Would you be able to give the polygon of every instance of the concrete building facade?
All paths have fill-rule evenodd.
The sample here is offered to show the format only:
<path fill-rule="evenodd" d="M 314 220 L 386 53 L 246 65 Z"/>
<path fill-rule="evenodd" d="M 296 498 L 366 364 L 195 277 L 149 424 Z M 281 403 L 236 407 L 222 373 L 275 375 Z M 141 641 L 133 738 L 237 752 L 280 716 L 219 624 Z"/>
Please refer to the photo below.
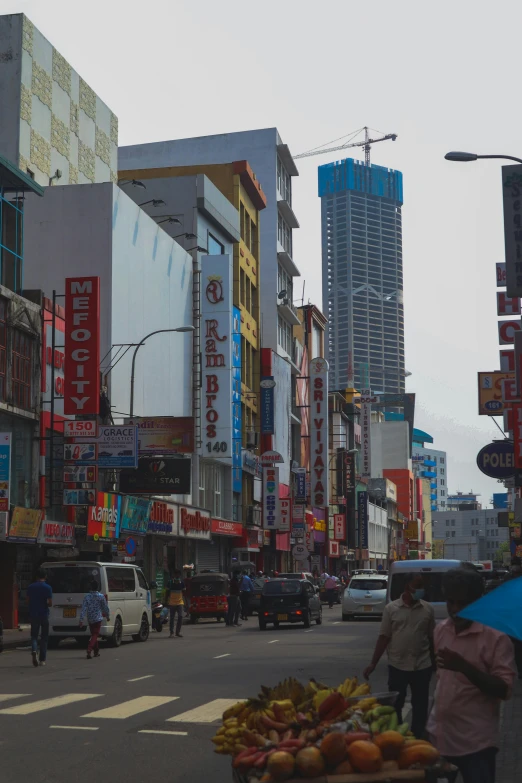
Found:
<path fill-rule="evenodd" d="M 413 469 L 415 476 L 429 481 L 430 490 L 431 512 L 447 510 L 448 498 L 448 469 L 446 452 L 433 448 L 433 436 L 414 427 L 413 434 L 412 459 Z"/>
<path fill-rule="evenodd" d="M 461 543 L 479 544 L 480 557 L 494 560 L 502 543 L 509 541 L 509 529 L 498 526 L 498 512 L 493 509 L 468 509 L 432 513 L 433 525 L 433 538 L 446 541 L 446 545 L 452 546 Z"/>

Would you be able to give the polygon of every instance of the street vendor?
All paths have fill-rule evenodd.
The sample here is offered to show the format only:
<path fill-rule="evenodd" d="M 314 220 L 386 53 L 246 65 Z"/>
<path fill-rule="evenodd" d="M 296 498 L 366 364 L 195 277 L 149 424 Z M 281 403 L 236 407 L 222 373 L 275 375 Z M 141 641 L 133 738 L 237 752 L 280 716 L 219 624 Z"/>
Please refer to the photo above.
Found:
<path fill-rule="evenodd" d="M 481 624 L 460 618 L 458 614 L 467 606 L 480 598 L 485 587 L 479 573 L 469 568 L 450 569 L 444 576 L 443 587 L 446 598 L 449 618 L 436 627 L 434 635 L 437 669 L 437 683 L 434 706 L 428 721 L 428 730 L 431 740 L 445 757 L 459 768 L 464 783 L 494 783 L 501 701 L 510 699 L 515 675 L 513 646 L 508 636 Z"/>

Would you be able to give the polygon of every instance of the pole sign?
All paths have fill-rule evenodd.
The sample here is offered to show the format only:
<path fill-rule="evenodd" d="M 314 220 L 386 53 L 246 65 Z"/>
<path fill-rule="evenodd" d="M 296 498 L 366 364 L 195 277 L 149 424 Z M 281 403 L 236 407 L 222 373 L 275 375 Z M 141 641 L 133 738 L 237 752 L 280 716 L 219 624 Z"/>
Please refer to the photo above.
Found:
<path fill-rule="evenodd" d="M 294 475 L 294 501 L 297 503 L 306 503 L 306 468 L 299 467 L 299 468 L 294 469 L 293 473 Z"/>
<path fill-rule="evenodd" d="M 280 498 L 280 517 L 279 532 L 286 532 L 290 531 L 291 527 L 292 511 L 292 503 L 291 498 L 287 497 L 288 498 Z"/>
<path fill-rule="evenodd" d="M 305 545 L 301 544 L 296 544 L 292 549 L 292 555 L 295 560 L 299 562 L 303 562 L 307 560 L 309 555 L 308 550 Z"/>
<path fill-rule="evenodd" d="M 494 371 L 495 372 L 478 372 L 478 411 L 479 415 L 499 416 L 503 415 L 505 408 L 502 398 L 502 381 L 505 379 L 514 379 L 514 373 Z"/>
<path fill-rule="evenodd" d="M 265 376 L 260 380 L 261 394 L 261 434 L 274 434 L 274 390 L 276 383 L 272 376 Z"/>
<path fill-rule="evenodd" d="M 304 532 L 305 528 L 305 506 L 296 504 L 294 500 L 292 511 L 292 535 L 297 536 L 302 536 Z"/>
<path fill-rule="evenodd" d="M 278 463 L 284 463 L 284 459 L 280 453 L 276 451 L 265 451 L 259 458 L 260 463 L 262 467 L 274 465 Z"/>
<path fill-rule="evenodd" d="M 241 313 L 238 307 L 233 307 L 232 330 L 232 488 L 234 493 L 242 493 L 242 421 L 241 398 L 241 366 L 242 362 L 241 347 Z"/>
<path fill-rule="evenodd" d="M 64 423 L 64 437 L 68 438 L 83 439 L 96 439 L 98 435 L 98 425 L 96 420 L 89 420 L 85 421 L 79 420 L 66 420 Z"/>
<path fill-rule="evenodd" d="M 310 364 L 310 452 L 311 474 L 311 506 L 322 507 L 329 505 L 328 492 L 329 488 L 328 467 L 328 362 L 323 358 L 314 358 Z"/>
<path fill-rule="evenodd" d="M 265 530 L 279 530 L 280 520 L 279 477 L 279 468 L 274 466 L 263 467 L 263 525 Z"/>
<path fill-rule="evenodd" d="M 522 403 L 513 405 L 513 435 L 514 443 L 513 441 L 514 455 L 514 465 L 517 470 L 522 469 Z"/>
<path fill-rule="evenodd" d="M 229 464 L 233 462 L 232 411 L 233 387 L 233 338 L 232 258 L 228 255 L 207 256 L 202 259 L 202 271 L 203 287 L 201 299 L 202 351 L 202 436 L 201 454 Z"/>
<path fill-rule="evenodd" d="M 361 391 L 362 402 L 361 403 L 361 478 L 366 479 L 371 478 L 371 401 L 371 390 L 365 390 Z"/>
<path fill-rule="evenodd" d="M 358 492 L 358 510 L 359 532 L 359 545 L 361 549 L 369 549 L 369 519 L 368 496 L 368 492 Z"/>
<path fill-rule="evenodd" d="M 12 433 L 0 433 L 0 512 L 9 512 L 10 492 L 10 479 L 11 457 L 11 443 Z"/>
<path fill-rule="evenodd" d="M 505 263 L 507 296 L 512 297 L 522 297 L 522 165 L 502 166 L 502 182 L 504 217 Z"/>
<path fill-rule="evenodd" d="M 496 281 L 497 287 L 506 287 L 506 264 L 496 262 Z"/>
<path fill-rule="evenodd" d="M 345 514 L 333 514 L 334 530 L 334 539 L 338 541 L 344 541 L 346 537 L 346 527 Z"/>
<path fill-rule="evenodd" d="M 515 471 L 513 442 L 507 441 L 495 441 L 487 445 L 480 450 L 477 456 L 477 465 L 482 473 L 492 478 L 501 479 L 513 476 Z"/>
<path fill-rule="evenodd" d="M 329 540 L 329 557 L 334 558 L 339 558 L 340 556 L 339 542 L 334 540 Z"/>
<path fill-rule="evenodd" d="M 65 348 L 64 371 L 64 411 L 66 415 L 99 414 L 100 388 L 99 374 L 100 360 L 100 277 L 82 277 L 80 278 L 65 278 Z"/>

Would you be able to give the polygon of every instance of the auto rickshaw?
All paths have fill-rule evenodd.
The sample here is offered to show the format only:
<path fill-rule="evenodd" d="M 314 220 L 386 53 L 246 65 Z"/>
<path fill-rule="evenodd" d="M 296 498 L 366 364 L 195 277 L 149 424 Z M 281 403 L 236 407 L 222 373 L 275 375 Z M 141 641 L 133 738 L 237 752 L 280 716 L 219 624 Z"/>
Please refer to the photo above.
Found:
<path fill-rule="evenodd" d="M 227 599 L 228 591 L 228 575 L 220 573 L 202 573 L 192 577 L 190 585 L 190 601 L 189 610 L 191 623 L 195 623 L 201 618 L 208 618 L 215 617 L 218 622 L 226 618 L 228 610 L 228 603 Z"/>

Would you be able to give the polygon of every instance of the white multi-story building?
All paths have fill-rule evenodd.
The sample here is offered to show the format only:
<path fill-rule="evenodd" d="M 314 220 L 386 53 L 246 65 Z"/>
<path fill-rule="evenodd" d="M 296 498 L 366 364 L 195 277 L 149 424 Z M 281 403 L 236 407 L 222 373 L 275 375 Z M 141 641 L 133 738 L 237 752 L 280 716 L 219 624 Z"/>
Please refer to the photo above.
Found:
<path fill-rule="evenodd" d="M 447 462 L 447 455 L 445 451 L 434 449 L 431 445 L 434 439 L 429 434 L 415 428 L 413 432 L 412 461 L 415 477 L 429 479 L 431 492 L 430 496 L 432 512 L 445 510 L 447 506 L 448 491 Z"/>
<path fill-rule="evenodd" d="M 432 516 L 433 522 L 433 539 L 446 541 L 445 545 L 450 547 L 459 543 L 476 542 L 478 546 L 473 548 L 479 552 L 481 558 L 494 560 L 501 543 L 509 541 L 509 529 L 498 526 L 498 511 L 493 509 L 469 510 L 455 510 L 443 512 L 434 512 Z"/>

